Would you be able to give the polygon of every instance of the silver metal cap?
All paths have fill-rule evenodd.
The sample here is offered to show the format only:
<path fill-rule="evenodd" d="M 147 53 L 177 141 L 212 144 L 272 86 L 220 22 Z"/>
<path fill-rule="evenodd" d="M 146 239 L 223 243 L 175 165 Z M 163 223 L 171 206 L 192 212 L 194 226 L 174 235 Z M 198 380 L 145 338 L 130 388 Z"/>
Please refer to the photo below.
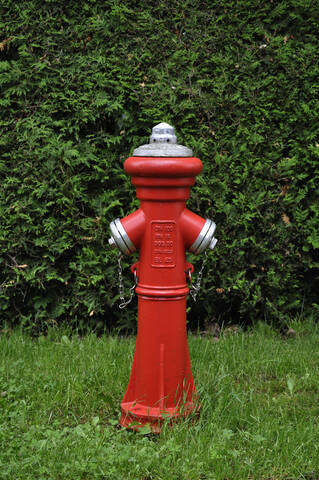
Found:
<path fill-rule="evenodd" d="M 150 143 L 145 145 L 140 146 L 133 151 L 133 156 L 160 157 L 189 157 L 193 156 L 193 151 L 187 147 L 177 144 L 177 139 L 175 133 L 174 127 L 164 122 L 163 122 L 153 127 L 151 136 L 150 137 Z"/>
<path fill-rule="evenodd" d="M 210 219 L 206 219 L 206 221 L 202 229 L 192 245 L 190 246 L 189 250 L 196 254 L 202 253 L 208 246 L 212 250 L 215 246 L 218 240 L 214 237 L 214 233 L 216 228 L 216 224 Z"/>
<path fill-rule="evenodd" d="M 136 249 L 133 243 L 126 232 L 119 218 L 118 218 L 110 223 L 110 229 L 112 235 L 108 241 L 110 246 L 116 246 L 121 252 L 125 254 L 129 254 L 137 250 Z"/>

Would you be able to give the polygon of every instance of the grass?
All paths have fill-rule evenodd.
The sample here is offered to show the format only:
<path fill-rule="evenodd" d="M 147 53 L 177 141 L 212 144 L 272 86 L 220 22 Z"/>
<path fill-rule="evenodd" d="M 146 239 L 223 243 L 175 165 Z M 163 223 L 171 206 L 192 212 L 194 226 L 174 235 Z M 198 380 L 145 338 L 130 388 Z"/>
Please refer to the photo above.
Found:
<path fill-rule="evenodd" d="M 92 334 L 83 338 L 71 337 L 60 331 L 51 331 L 47 337 L 33 339 L 19 331 L 2 333 L 0 340 L 0 479 L 28 480 L 127 479 L 141 480 L 272 479 L 319 479 L 319 327 L 312 323 L 296 323 L 292 326 L 297 332 L 295 338 L 285 338 L 262 324 L 247 333 L 222 334 L 218 342 L 195 336 L 189 337 L 190 351 L 194 375 L 202 406 L 200 418 L 196 423 L 189 419 L 170 427 L 165 425 L 160 436 L 146 435 L 126 431 L 118 427 L 119 405 L 127 385 L 133 354 L 135 339 L 121 339 L 110 336 L 98 338 Z"/>

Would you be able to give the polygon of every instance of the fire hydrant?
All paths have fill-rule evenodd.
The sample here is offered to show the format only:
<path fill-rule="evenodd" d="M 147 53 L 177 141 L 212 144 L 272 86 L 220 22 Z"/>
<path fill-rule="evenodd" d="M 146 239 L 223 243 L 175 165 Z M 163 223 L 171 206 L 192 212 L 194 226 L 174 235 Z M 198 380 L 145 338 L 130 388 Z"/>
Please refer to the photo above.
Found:
<path fill-rule="evenodd" d="M 201 172 L 202 166 L 200 159 L 193 157 L 193 153 L 189 148 L 177 144 L 174 128 L 164 122 L 153 127 L 149 143 L 134 150 L 132 157 L 127 158 L 124 164 L 125 172 L 131 176 L 131 180 L 137 191 L 137 197 L 140 201 L 140 208 L 123 219 L 117 219 L 110 223 L 111 236 L 109 243 L 116 246 L 122 253 L 127 254 L 139 250 L 140 260 L 131 267 L 137 281 L 136 292 L 138 296 L 138 325 L 135 351 L 129 384 L 121 404 L 121 426 L 136 429 L 147 424 L 153 432 L 159 432 L 164 418 L 169 418 L 173 421 L 178 417 L 196 413 L 199 405 L 193 379 L 189 355 L 186 328 L 186 298 L 188 294 L 187 277 L 194 269 L 185 259 L 185 250 L 198 254 L 203 252 L 207 247 L 213 249 L 217 241 L 214 235 L 216 225 L 212 220 L 204 219 L 188 210 L 185 205 L 190 193 L 190 188 L 195 182 L 195 176 Z"/>

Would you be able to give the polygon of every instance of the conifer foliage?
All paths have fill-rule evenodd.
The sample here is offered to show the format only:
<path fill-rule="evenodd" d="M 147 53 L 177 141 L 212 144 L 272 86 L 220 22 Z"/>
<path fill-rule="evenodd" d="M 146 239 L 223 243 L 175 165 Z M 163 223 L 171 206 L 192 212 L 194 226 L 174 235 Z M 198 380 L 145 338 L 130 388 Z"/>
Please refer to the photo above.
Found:
<path fill-rule="evenodd" d="M 292 0 L 257 2 L 253 0 L 200 1 L 196 0 L 105 1 L 95 0 L 59 2 L 49 0 L 1 1 L 0 32 L 1 135 L 0 140 L 0 319 L 2 324 L 23 324 L 38 329 L 64 321 L 73 325 L 128 328 L 134 326 L 134 311 L 120 312 L 117 308 L 117 254 L 108 247 L 108 224 L 112 219 L 127 214 L 137 206 L 134 190 L 123 170 L 123 162 L 136 146 L 147 142 L 151 127 L 162 120 L 175 126 L 180 142 L 191 147 L 204 163 L 204 170 L 192 192 L 189 208 L 216 221 L 219 243 L 209 259 L 198 302 L 190 305 L 189 320 L 194 327 L 205 318 L 228 322 L 250 322 L 259 319 L 280 323 L 291 314 L 303 311 L 319 314 L 319 188 L 319 121 L 319 68 L 318 64 L 319 24 L 317 3 L 310 0 Z M 201 260 L 190 256 L 198 271 Z M 131 280 L 127 269 L 126 283 Z"/>

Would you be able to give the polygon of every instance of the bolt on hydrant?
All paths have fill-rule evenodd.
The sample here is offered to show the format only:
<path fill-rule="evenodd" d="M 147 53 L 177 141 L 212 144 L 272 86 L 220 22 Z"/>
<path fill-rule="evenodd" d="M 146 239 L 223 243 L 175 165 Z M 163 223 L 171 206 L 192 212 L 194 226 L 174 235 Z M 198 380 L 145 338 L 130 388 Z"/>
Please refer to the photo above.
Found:
<path fill-rule="evenodd" d="M 117 219 L 110 223 L 111 237 L 108 243 L 117 247 L 124 255 L 139 250 L 139 261 L 131 267 L 135 279 L 138 298 L 138 327 L 135 351 L 129 384 L 121 404 L 121 414 L 120 425 L 135 429 L 148 424 L 153 432 L 159 432 L 164 418 L 170 418 L 172 422 L 179 417 L 198 412 L 199 405 L 193 379 L 189 355 L 186 328 L 186 299 L 189 291 L 187 280 L 193 271 L 193 266 L 185 260 L 185 250 L 199 254 L 207 248 L 213 249 L 217 241 L 213 234 L 217 225 L 211 220 L 202 218 L 186 208 L 186 201 L 189 197 L 191 187 L 195 182 L 195 176 L 201 172 L 202 166 L 200 159 L 193 157 L 193 152 L 189 148 L 177 144 L 174 128 L 163 122 L 153 128 L 149 144 L 138 147 L 124 163 L 125 172 L 131 176 L 131 180 L 137 191 L 137 197 L 140 201 L 140 208 L 123 219 Z"/>

